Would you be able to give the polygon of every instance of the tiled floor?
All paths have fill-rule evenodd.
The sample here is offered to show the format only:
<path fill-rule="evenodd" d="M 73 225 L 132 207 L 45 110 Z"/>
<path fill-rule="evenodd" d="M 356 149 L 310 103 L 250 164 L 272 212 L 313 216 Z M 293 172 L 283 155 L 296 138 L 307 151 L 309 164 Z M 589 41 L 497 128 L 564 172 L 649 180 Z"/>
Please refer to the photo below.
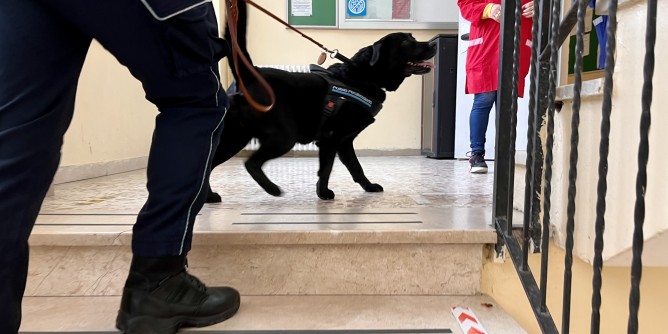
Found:
<path fill-rule="evenodd" d="M 343 165 L 337 160 L 330 181 L 330 188 L 336 193 L 336 199 L 328 201 L 320 200 L 315 193 L 318 165 L 317 158 L 296 157 L 275 159 L 264 166 L 264 170 L 271 179 L 283 189 L 283 197 L 274 197 L 264 192 L 246 172 L 242 158 L 235 158 L 213 170 L 212 188 L 222 196 L 222 203 L 206 204 L 198 217 L 195 227 L 197 242 L 201 242 L 204 231 L 272 231 L 293 232 L 326 230 L 349 231 L 385 231 L 392 230 L 413 231 L 480 230 L 486 228 L 490 221 L 493 180 L 493 163 L 488 174 L 468 174 L 468 161 L 454 160 L 437 160 L 417 156 L 399 157 L 360 157 L 369 180 L 384 186 L 384 193 L 366 193 L 352 179 Z M 71 244 L 90 246 L 104 244 L 127 245 L 136 214 L 144 203 L 147 193 L 145 189 L 145 169 L 131 172 L 57 185 L 52 194 L 46 198 L 31 239 L 33 245 L 61 246 Z M 458 238 L 462 236 L 432 234 L 432 237 Z M 263 243 L 258 234 L 248 243 Z M 329 235 L 339 238 L 338 242 L 345 241 L 346 234 Z M 217 234 L 215 238 L 223 238 L 227 235 Z"/>
<path fill-rule="evenodd" d="M 318 165 L 318 158 L 281 158 L 268 162 L 264 168 L 265 172 L 284 192 L 282 197 L 274 197 L 264 192 L 245 171 L 242 158 L 235 158 L 213 170 L 211 181 L 214 191 L 218 191 L 224 200 L 219 204 L 207 204 L 202 211 L 214 211 L 224 209 L 248 209 L 270 211 L 287 207 L 297 209 L 327 209 L 453 207 L 461 208 L 478 207 L 492 207 L 493 163 L 490 163 L 490 174 L 469 174 L 467 160 L 436 160 L 423 157 L 409 156 L 405 157 L 361 157 L 360 161 L 368 178 L 384 187 L 384 193 L 365 193 L 352 179 L 343 165 L 337 160 L 330 181 L 330 187 L 337 195 L 333 201 L 320 201 L 315 193 Z M 145 183 L 145 169 L 121 174 L 58 185 L 54 187 L 55 195 L 47 197 L 43 205 L 42 213 L 52 214 L 57 213 L 137 213 L 146 198 Z"/>

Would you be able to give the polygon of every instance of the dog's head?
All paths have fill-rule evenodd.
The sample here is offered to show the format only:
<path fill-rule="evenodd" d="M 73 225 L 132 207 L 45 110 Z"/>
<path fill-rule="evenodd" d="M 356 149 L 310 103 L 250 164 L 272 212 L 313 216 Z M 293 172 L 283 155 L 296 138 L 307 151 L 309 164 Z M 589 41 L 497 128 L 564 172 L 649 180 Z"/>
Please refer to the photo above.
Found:
<path fill-rule="evenodd" d="M 414 75 L 422 75 L 430 72 L 434 65 L 427 61 L 435 56 L 436 52 L 436 46 L 427 42 L 422 42 L 418 41 L 409 33 L 398 33 L 390 33 L 379 40 L 372 45 L 364 48 L 357 52 L 351 59 L 360 70 L 364 71 L 368 71 L 367 79 L 388 91 L 395 91 L 401 84 L 405 78 Z"/>

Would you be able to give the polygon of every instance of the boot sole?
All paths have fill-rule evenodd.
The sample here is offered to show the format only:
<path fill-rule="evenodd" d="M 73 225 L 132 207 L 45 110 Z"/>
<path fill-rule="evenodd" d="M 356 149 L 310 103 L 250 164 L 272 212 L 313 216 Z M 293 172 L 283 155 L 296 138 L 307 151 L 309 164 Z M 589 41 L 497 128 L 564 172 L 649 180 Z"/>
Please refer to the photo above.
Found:
<path fill-rule="evenodd" d="M 484 174 L 488 172 L 488 168 L 486 167 L 471 167 L 469 171 L 470 173 L 475 174 Z"/>
<path fill-rule="evenodd" d="M 240 306 L 240 301 L 237 301 L 236 305 L 232 308 L 221 313 L 204 317 L 178 316 L 170 318 L 159 318 L 147 316 L 131 316 L 125 312 L 119 311 L 115 327 L 125 334 L 176 334 L 180 328 L 187 327 L 204 327 L 216 324 L 224 321 L 236 314 Z"/>

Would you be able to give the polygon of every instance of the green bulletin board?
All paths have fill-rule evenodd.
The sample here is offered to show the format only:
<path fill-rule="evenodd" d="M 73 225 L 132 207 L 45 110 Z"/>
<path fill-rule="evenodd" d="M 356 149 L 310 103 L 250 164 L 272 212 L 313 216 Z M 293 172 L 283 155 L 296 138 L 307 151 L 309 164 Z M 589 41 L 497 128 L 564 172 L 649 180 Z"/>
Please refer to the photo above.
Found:
<path fill-rule="evenodd" d="M 584 34 L 585 38 L 589 35 L 589 54 L 584 56 L 583 57 L 583 72 L 599 71 L 598 64 L 599 52 L 605 52 L 605 50 L 599 50 L 599 44 L 597 34 L 593 24 L 593 22 L 598 16 L 594 14 L 588 17 L 591 21 L 587 23 L 592 27 L 590 31 Z M 569 36 L 570 41 L 569 44 L 569 50 L 568 73 L 573 75 L 574 71 L 575 57 L 576 35 Z"/>
<path fill-rule="evenodd" d="M 309 16 L 295 16 L 292 12 L 292 0 L 287 0 L 287 14 L 288 22 L 292 25 L 298 26 L 330 28 L 337 28 L 337 4 L 336 0 L 312 0 L 312 14 Z"/>

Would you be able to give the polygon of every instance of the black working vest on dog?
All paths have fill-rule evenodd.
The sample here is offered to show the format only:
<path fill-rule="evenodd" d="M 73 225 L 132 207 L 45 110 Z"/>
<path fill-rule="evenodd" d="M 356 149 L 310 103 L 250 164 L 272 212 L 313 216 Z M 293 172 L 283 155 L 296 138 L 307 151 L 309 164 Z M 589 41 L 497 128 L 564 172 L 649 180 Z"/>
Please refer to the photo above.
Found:
<path fill-rule="evenodd" d="M 361 93 L 356 89 L 347 85 L 333 77 L 329 71 L 324 68 L 317 65 L 311 64 L 309 67 L 311 73 L 319 75 L 326 80 L 329 85 L 328 91 L 323 106 L 323 113 L 324 115 L 323 122 L 329 117 L 335 115 L 345 103 L 351 102 L 360 106 L 369 112 L 373 118 L 376 116 L 382 108 L 382 103 L 368 97 Z"/>

